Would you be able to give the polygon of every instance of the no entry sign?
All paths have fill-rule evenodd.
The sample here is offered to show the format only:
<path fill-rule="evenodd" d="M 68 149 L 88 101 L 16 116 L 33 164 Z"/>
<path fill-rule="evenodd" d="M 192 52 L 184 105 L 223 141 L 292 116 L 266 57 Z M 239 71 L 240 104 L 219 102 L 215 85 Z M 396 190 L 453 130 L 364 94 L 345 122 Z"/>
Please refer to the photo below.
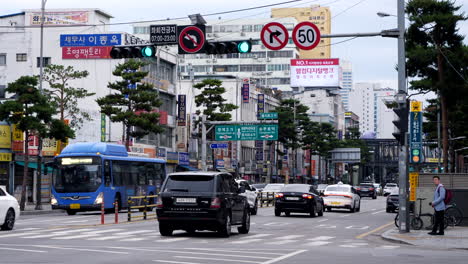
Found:
<path fill-rule="evenodd" d="M 320 40 L 320 32 L 317 26 L 311 22 L 306 21 L 298 24 L 295 27 L 292 34 L 292 38 L 295 44 L 299 49 L 306 50 L 310 50 L 314 48 L 319 44 Z"/>
<path fill-rule="evenodd" d="M 286 28 L 281 24 L 276 22 L 272 22 L 267 24 L 262 28 L 260 36 L 263 45 L 269 49 L 274 50 L 279 50 L 283 48 L 287 45 L 289 38 L 288 32 Z"/>
<path fill-rule="evenodd" d="M 196 26 L 189 25 L 191 26 L 179 26 L 178 29 L 179 34 L 178 38 L 179 48 L 179 54 L 195 53 L 204 52 L 204 46 L 206 38 L 205 37 L 205 26 L 200 25 Z"/>

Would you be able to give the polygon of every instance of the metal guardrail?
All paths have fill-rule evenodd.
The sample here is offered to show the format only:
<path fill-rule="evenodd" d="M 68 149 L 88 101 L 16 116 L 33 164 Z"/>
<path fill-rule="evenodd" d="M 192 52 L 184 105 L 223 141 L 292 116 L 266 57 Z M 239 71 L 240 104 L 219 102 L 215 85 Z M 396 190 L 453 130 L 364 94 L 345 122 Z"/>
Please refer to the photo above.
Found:
<path fill-rule="evenodd" d="M 156 213 L 152 214 L 148 214 L 148 211 L 152 211 L 153 207 L 156 207 L 156 203 L 151 204 L 149 203 L 151 199 L 151 198 L 155 198 L 153 200 L 155 203 L 158 196 L 159 195 L 148 195 L 144 196 L 129 196 L 128 199 L 128 211 L 127 218 L 128 222 L 132 222 L 132 217 L 133 219 L 144 218 L 142 219 L 147 221 L 148 217 L 152 217 L 156 218 Z M 143 212 L 143 215 L 132 216 L 132 209 L 138 209 L 138 210 Z M 136 204 L 134 205 L 131 204 Z"/>
<path fill-rule="evenodd" d="M 257 200 L 259 201 L 260 205 L 260 207 L 263 207 L 274 206 L 275 200 L 275 192 L 259 192 L 257 195 Z"/>

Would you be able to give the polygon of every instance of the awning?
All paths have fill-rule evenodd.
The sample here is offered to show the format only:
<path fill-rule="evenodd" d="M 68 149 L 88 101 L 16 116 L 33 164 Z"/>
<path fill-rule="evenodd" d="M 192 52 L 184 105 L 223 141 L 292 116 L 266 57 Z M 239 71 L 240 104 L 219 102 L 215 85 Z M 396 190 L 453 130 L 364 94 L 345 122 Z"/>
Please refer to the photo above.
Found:
<path fill-rule="evenodd" d="M 37 164 L 38 166 L 37 162 L 28 162 L 28 168 L 36 169 L 36 171 L 38 167 Z M 20 165 L 18 166 L 22 166 L 24 167 L 25 162 L 23 161 L 16 161 L 16 164 Z M 44 166 L 42 163 L 42 167 L 41 165 L 42 170 L 44 170 Z"/>
<path fill-rule="evenodd" d="M 185 169 L 189 171 L 198 171 L 198 169 L 187 165 L 181 165 L 179 164 L 178 166 Z"/>

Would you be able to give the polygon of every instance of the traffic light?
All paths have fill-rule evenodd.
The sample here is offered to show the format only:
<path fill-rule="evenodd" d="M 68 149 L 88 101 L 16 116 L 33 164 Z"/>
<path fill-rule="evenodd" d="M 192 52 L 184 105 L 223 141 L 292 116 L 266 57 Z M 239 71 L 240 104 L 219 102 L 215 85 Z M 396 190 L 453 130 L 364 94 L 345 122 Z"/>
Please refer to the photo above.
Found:
<path fill-rule="evenodd" d="M 409 101 L 405 99 L 404 101 L 397 101 L 398 107 L 393 109 L 394 113 L 397 115 L 397 119 L 393 121 L 392 121 L 398 130 L 398 132 L 395 132 L 391 134 L 396 138 L 400 145 L 405 145 L 405 135 L 408 131 L 408 127 L 409 105 Z"/>
<path fill-rule="evenodd" d="M 133 58 L 154 57 L 155 55 L 155 50 L 156 52 L 155 46 L 151 45 L 140 45 L 136 46 L 113 46 L 110 52 L 110 57 L 114 59 L 129 58 Z"/>
<path fill-rule="evenodd" d="M 242 40 L 238 41 L 229 41 L 211 42 L 207 42 L 205 45 L 205 50 L 206 54 L 219 54 L 240 53 L 247 53 L 251 52 L 252 46 L 252 41 L 250 40 Z"/>

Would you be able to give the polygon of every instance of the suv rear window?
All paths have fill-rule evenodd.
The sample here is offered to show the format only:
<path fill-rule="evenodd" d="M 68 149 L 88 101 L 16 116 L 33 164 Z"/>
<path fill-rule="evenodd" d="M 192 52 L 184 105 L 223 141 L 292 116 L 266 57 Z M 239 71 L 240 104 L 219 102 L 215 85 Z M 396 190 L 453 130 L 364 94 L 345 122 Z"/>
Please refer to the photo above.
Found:
<path fill-rule="evenodd" d="M 372 184 L 362 184 L 359 186 L 364 187 L 372 187 L 373 189 L 374 185 Z"/>
<path fill-rule="evenodd" d="M 169 176 L 165 186 L 164 191 L 183 192 L 214 192 L 214 177 L 210 176 L 192 175 L 172 175 L 174 176 Z"/>
<path fill-rule="evenodd" d="M 310 192 L 310 186 L 306 185 L 297 185 L 291 184 L 293 185 L 284 185 L 286 186 L 281 189 L 282 192 L 301 192 L 306 193 Z"/>

